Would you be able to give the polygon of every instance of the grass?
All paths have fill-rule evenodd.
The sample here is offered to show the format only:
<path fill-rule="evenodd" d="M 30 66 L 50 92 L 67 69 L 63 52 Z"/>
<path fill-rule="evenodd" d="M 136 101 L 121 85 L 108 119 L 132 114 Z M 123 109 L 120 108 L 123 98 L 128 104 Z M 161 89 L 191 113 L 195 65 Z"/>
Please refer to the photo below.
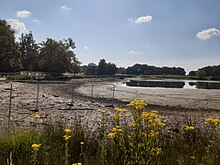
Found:
<path fill-rule="evenodd" d="M 187 164 L 192 165 L 196 164 L 207 165 L 215 165 L 220 164 L 220 141 L 219 137 L 220 119 L 211 118 L 205 119 L 201 122 L 197 122 L 192 120 L 187 120 L 183 121 L 184 126 L 177 128 L 173 128 L 166 123 L 166 116 L 161 116 L 156 110 L 148 111 L 144 110 L 147 105 L 141 100 L 136 100 L 129 103 L 127 109 L 116 108 L 113 114 L 103 109 L 100 113 L 102 120 L 99 127 L 92 131 L 83 123 L 76 119 L 74 124 L 69 127 L 70 131 L 66 131 L 65 123 L 51 123 L 42 128 L 38 128 L 37 122 L 39 115 L 36 119 L 36 125 L 31 129 L 8 133 L 1 133 L 0 138 L 0 159 L 1 165 L 6 165 L 11 152 L 14 165 L 23 165 L 27 164 L 34 165 L 71 165 L 76 163 L 86 165 L 144 165 L 148 164 L 155 165 L 174 165 L 179 164 L 183 165 Z M 112 121 L 108 123 L 106 119 L 108 113 L 112 114 Z M 41 144 L 38 151 L 33 148 L 31 144 Z M 68 138 L 63 138 L 66 134 Z"/>

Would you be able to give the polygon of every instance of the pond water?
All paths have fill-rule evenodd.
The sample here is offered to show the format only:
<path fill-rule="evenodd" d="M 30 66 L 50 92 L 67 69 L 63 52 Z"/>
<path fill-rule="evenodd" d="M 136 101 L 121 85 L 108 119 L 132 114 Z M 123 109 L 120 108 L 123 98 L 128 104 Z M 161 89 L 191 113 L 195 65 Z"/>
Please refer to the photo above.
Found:
<path fill-rule="evenodd" d="M 194 89 L 219 89 L 220 91 L 220 81 L 211 81 L 193 80 L 179 80 L 171 79 L 155 80 L 135 79 L 131 79 L 127 82 L 125 82 L 126 86 L 137 87 L 149 87 L 153 88 L 157 87 L 164 88 L 177 88 Z"/>

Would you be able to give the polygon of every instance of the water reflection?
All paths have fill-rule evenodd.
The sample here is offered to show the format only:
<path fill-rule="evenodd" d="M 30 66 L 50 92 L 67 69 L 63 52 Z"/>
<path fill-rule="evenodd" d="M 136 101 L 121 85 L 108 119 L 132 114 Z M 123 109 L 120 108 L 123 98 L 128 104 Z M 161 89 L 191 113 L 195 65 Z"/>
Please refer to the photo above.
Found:
<path fill-rule="evenodd" d="M 220 89 L 220 82 L 215 82 L 217 81 L 211 82 L 213 81 L 199 81 L 181 80 L 168 80 L 170 81 L 164 80 L 129 80 L 131 81 L 127 82 L 126 83 L 127 86 L 140 87 L 154 87 L 171 88 L 178 88 L 202 89 Z"/>

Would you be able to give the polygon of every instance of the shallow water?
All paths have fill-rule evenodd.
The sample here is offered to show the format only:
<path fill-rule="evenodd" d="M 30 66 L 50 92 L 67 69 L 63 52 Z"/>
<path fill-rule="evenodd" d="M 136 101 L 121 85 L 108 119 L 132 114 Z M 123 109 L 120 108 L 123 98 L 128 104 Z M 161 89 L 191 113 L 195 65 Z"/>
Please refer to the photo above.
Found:
<path fill-rule="evenodd" d="M 125 82 L 126 86 L 137 87 L 147 87 L 154 88 L 158 87 L 163 88 L 175 88 L 192 89 L 220 89 L 220 82 L 218 81 L 211 81 L 193 80 L 177 80 L 173 79 L 155 80 L 137 79 L 131 79 L 127 82 Z"/>

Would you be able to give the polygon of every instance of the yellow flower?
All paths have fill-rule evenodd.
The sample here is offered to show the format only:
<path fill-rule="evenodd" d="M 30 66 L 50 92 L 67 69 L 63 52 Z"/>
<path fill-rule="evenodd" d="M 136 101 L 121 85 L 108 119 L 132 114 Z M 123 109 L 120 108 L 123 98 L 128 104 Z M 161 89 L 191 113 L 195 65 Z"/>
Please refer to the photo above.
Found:
<path fill-rule="evenodd" d="M 147 105 L 145 101 L 141 100 L 135 100 L 131 101 L 128 105 L 127 103 L 127 106 L 135 110 L 142 111 Z"/>
<path fill-rule="evenodd" d="M 120 113 L 120 112 L 122 113 L 125 112 L 123 113 L 128 112 L 128 110 L 119 108 L 115 108 L 115 111 Z"/>
<path fill-rule="evenodd" d="M 152 156 L 156 156 L 155 157 L 163 154 L 162 149 L 157 147 L 156 148 L 152 148 L 150 152 L 151 157 Z"/>
<path fill-rule="evenodd" d="M 41 117 L 37 114 L 36 114 L 31 115 L 35 118 L 33 119 L 39 119 Z"/>
<path fill-rule="evenodd" d="M 84 145 L 84 142 L 80 142 L 81 145 Z"/>
<path fill-rule="evenodd" d="M 207 125 L 207 124 L 214 125 L 220 125 L 220 120 L 215 118 L 207 118 L 205 122 L 203 123 Z"/>
<path fill-rule="evenodd" d="M 194 131 L 195 129 L 195 127 L 193 126 L 185 126 L 184 129 L 186 131 Z"/>
<path fill-rule="evenodd" d="M 159 136 L 159 132 L 151 131 L 148 136 L 154 138 L 158 137 Z"/>
<path fill-rule="evenodd" d="M 117 113 L 113 115 L 113 119 L 116 121 L 119 121 L 120 117 L 122 117 L 122 115 Z"/>
<path fill-rule="evenodd" d="M 129 127 L 133 127 L 133 128 L 137 126 L 137 124 L 135 123 L 129 123 L 128 125 Z"/>
<path fill-rule="evenodd" d="M 108 135 L 109 138 L 112 139 L 116 136 L 116 134 L 112 132 L 111 131 Z"/>
<path fill-rule="evenodd" d="M 72 137 L 68 135 L 65 135 L 63 136 L 66 141 L 70 139 Z"/>
<path fill-rule="evenodd" d="M 103 114 L 103 115 L 107 113 L 107 111 L 108 110 L 105 109 L 101 110 L 101 114 Z"/>
<path fill-rule="evenodd" d="M 71 129 L 68 129 L 68 128 L 63 131 L 67 134 L 69 134 L 71 131 Z"/>
<path fill-rule="evenodd" d="M 32 144 L 32 146 L 33 150 L 38 151 L 39 151 L 39 150 L 41 146 L 41 144 Z"/>
<path fill-rule="evenodd" d="M 82 163 L 74 163 L 71 165 L 82 165 Z"/>

